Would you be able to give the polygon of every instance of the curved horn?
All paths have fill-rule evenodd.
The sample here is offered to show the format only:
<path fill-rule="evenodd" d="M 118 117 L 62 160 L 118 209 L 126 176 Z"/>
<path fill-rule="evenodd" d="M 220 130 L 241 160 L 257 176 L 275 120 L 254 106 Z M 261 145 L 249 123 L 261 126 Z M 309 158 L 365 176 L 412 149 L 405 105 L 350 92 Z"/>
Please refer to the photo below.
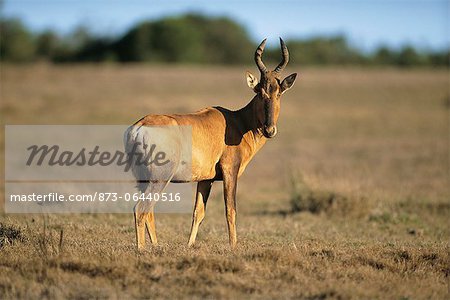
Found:
<path fill-rule="evenodd" d="M 261 57 L 265 47 L 265 44 L 267 39 L 268 38 L 264 39 L 258 47 L 255 53 L 255 61 L 261 73 L 263 74 L 267 72 L 267 69 L 263 62 Z"/>
<path fill-rule="evenodd" d="M 282 53 L 282 60 L 280 63 L 274 70 L 275 73 L 279 73 L 285 68 L 288 63 L 289 59 L 289 53 L 287 47 L 281 37 L 280 38 L 280 42 Z"/>

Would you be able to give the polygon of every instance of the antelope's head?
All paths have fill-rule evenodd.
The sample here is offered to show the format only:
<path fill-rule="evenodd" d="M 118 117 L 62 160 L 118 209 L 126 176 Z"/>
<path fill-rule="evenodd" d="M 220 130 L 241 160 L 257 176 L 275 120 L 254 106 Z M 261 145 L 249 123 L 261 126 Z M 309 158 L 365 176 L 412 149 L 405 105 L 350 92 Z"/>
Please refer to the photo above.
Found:
<path fill-rule="evenodd" d="M 264 39 L 258 47 L 255 53 L 255 62 L 261 74 L 260 81 L 253 75 L 247 71 L 247 84 L 258 96 L 256 100 L 257 102 L 256 110 L 258 126 L 261 126 L 263 135 L 267 138 L 271 138 L 275 136 L 277 132 L 277 121 L 279 116 L 281 95 L 293 86 L 297 75 L 298 74 L 294 73 L 281 80 L 281 73 L 288 63 L 289 59 L 289 52 L 284 42 L 280 37 L 280 41 L 282 53 L 282 59 L 278 66 L 272 71 L 268 70 L 264 64 L 261 57 L 265 47 L 266 39 Z"/>

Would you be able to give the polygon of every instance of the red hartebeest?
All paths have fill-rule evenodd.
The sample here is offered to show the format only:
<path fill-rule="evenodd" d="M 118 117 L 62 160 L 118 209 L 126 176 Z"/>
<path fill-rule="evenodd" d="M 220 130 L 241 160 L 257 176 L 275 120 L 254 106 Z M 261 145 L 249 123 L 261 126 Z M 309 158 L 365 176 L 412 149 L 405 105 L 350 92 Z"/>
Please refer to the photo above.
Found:
<path fill-rule="evenodd" d="M 289 57 L 288 49 L 281 38 L 282 62 L 272 71 L 267 69 L 261 58 L 265 45 L 266 39 L 259 45 L 255 53 L 255 62 L 261 74 L 260 82 L 252 73 L 247 72 L 247 84 L 256 94 L 246 106 L 236 111 L 232 111 L 221 107 L 210 107 L 191 114 L 179 115 L 149 115 L 142 118 L 131 127 L 125 138 L 126 147 L 132 146 L 137 141 L 139 128 L 145 126 L 186 125 L 192 127 L 192 172 L 189 178 L 184 178 L 176 172 L 180 157 L 174 154 L 172 158 L 177 163 L 163 170 L 166 174 L 162 176 L 153 176 L 153 180 L 162 178 L 167 181 L 185 181 L 198 182 L 189 245 L 194 245 L 199 226 L 205 215 L 206 205 L 213 181 L 223 180 L 224 198 L 230 245 L 233 249 L 237 244 L 236 229 L 236 196 L 237 180 L 244 171 L 248 163 L 265 143 L 267 139 L 275 136 L 277 132 L 276 124 L 279 116 L 281 95 L 293 86 L 297 73 L 292 74 L 281 80 L 281 73 L 288 63 Z M 148 210 L 141 208 L 141 202 L 135 206 L 135 220 L 137 244 L 139 250 L 145 247 L 145 229 L 146 225 L 153 244 L 157 244 L 153 206 Z M 160 192 L 166 185 L 150 181 L 138 184 L 139 189 L 144 192 L 151 188 L 153 192 Z M 174 136 L 170 140 L 175 149 L 180 146 L 181 141 Z"/>

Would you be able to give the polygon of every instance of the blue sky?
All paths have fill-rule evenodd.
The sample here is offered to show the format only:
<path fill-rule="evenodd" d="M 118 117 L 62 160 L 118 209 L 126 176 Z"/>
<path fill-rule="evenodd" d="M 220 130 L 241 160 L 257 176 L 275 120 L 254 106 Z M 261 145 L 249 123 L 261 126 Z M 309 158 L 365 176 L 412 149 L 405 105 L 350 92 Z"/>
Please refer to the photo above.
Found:
<path fill-rule="evenodd" d="M 292 0 L 270 1 L 263 0 L 255 1 L 175 0 L 160 1 L 124 0 L 7 0 L 3 2 L 2 15 L 18 17 L 35 31 L 51 28 L 65 34 L 81 23 L 91 28 L 94 32 L 111 35 L 123 33 L 134 24 L 145 19 L 153 19 L 190 12 L 196 12 L 216 16 L 228 16 L 243 24 L 255 42 L 267 36 L 274 45 L 278 36 L 288 38 L 313 36 L 317 34 L 328 35 L 343 33 L 349 38 L 352 44 L 363 50 L 370 50 L 382 44 L 398 47 L 408 43 L 423 49 L 439 49 L 448 48 L 450 44 L 449 0 L 356 0 L 296 1 Z"/>

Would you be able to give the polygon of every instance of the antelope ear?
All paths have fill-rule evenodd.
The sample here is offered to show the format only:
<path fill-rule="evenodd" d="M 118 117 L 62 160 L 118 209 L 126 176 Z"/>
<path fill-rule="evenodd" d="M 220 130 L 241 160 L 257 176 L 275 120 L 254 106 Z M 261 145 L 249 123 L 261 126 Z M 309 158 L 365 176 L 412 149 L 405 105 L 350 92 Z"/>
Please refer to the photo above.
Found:
<path fill-rule="evenodd" d="M 282 94 L 286 91 L 290 89 L 293 85 L 295 81 L 297 74 L 298 73 L 294 73 L 288 76 L 282 81 L 281 86 L 281 92 Z"/>
<path fill-rule="evenodd" d="M 250 88 L 256 92 L 256 87 L 258 84 L 258 79 L 252 74 L 248 71 L 247 70 L 246 75 L 247 83 Z"/>

